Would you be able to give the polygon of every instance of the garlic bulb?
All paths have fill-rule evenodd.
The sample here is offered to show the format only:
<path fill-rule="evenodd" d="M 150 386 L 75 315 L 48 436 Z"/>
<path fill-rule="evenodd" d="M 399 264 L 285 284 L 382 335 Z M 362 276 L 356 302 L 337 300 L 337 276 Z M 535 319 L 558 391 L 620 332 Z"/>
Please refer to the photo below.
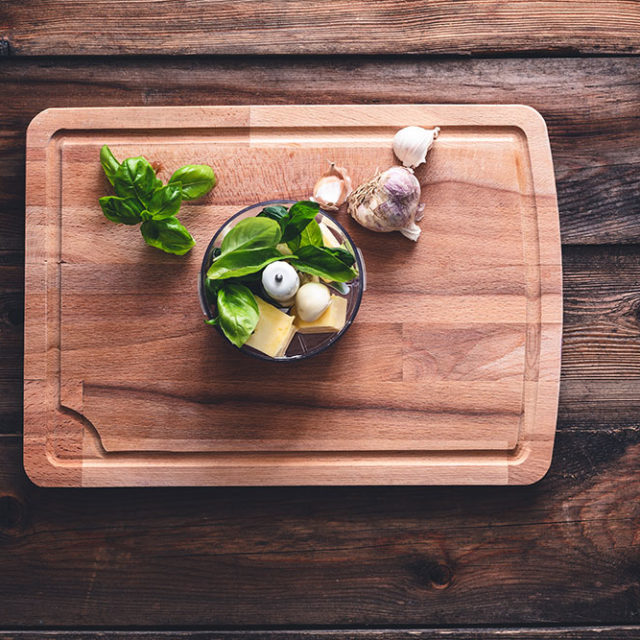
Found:
<path fill-rule="evenodd" d="M 438 136 L 440 129 L 437 127 L 430 130 L 415 126 L 409 126 L 398 131 L 395 135 L 393 141 L 393 150 L 395 154 L 405 167 L 409 167 L 414 168 L 425 162 L 427 153 L 434 141 Z"/>
<path fill-rule="evenodd" d="M 412 170 L 398 166 L 393 166 L 359 187 L 351 195 L 348 200 L 348 209 L 351 216 L 364 227 L 377 232 L 399 231 L 409 239 L 417 241 L 421 231 L 415 222 L 420 215 L 421 209 L 419 202 L 421 192 L 419 183 Z"/>
<path fill-rule="evenodd" d="M 318 203 L 324 209 L 330 211 L 337 211 L 339 207 L 343 204 L 352 190 L 352 186 L 351 179 L 343 168 L 336 167 L 335 163 L 331 162 L 329 170 L 318 180 L 314 188 L 311 200 Z"/>
<path fill-rule="evenodd" d="M 311 282 L 301 286 L 296 295 L 295 302 L 296 315 L 302 320 L 306 322 L 312 322 L 318 319 L 322 315 L 329 305 L 331 300 L 331 295 L 328 287 L 323 284 Z"/>
<path fill-rule="evenodd" d="M 266 294 L 274 300 L 284 304 L 292 300 L 298 290 L 300 282 L 297 271 L 289 264 L 283 261 L 275 261 L 266 266 L 262 274 L 262 284 Z"/>

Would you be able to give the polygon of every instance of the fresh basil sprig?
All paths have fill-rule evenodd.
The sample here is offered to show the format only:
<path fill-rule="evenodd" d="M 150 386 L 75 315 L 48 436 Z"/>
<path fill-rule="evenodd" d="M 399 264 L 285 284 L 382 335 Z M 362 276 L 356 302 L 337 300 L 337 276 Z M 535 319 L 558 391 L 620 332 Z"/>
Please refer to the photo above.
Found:
<path fill-rule="evenodd" d="M 105 217 L 116 223 L 130 225 L 141 224 L 140 230 L 146 243 L 165 252 L 180 255 L 187 253 L 195 244 L 193 237 L 176 217 L 183 200 L 190 200 L 204 195 L 216 185 L 217 180 L 212 168 L 206 165 L 187 165 L 174 172 L 166 186 L 158 179 L 152 165 L 143 157 L 126 158 L 122 163 L 118 162 L 106 144 L 100 150 L 100 161 L 107 178 L 114 188 L 116 196 L 106 196 L 98 199 Z"/>

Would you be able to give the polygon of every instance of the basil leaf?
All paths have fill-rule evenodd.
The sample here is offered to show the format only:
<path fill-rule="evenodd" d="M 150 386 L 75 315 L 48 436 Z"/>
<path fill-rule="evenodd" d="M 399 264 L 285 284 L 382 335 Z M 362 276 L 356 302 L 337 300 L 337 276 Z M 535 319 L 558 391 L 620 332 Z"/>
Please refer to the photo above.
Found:
<path fill-rule="evenodd" d="M 207 299 L 215 301 L 217 296 L 217 292 L 224 283 L 216 280 L 211 279 L 207 277 L 205 280 L 205 292 Z"/>
<path fill-rule="evenodd" d="M 113 185 L 117 195 L 123 197 L 133 197 L 138 198 L 145 206 L 149 201 L 154 191 L 158 188 L 162 186 L 162 182 L 157 178 L 154 170 L 148 161 L 142 157 L 125 159 L 115 172 Z"/>
<path fill-rule="evenodd" d="M 288 216 L 288 210 L 285 206 L 279 205 L 271 205 L 264 208 L 256 217 L 267 217 L 272 219 L 278 222 L 282 226 L 281 222 Z"/>
<path fill-rule="evenodd" d="M 219 316 L 211 319 L 206 319 L 204 320 L 205 324 L 212 326 L 217 326 L 219 323 Z"/>
<path fill-rule="evenodd" d="M 178 214 L 182 199 L 180 186 L 169 184 L 155 191 L 147 204 L 147 210 L 151 213 L 154 220 L 161 220 Z"/>
<path fill-rule="evenodd" d="M 319 204 L 307 201 L 300 201 L 292 205 L 288 212 L 288 216 L 281 221 L 283 230 L 282 235 L 282 241 L 287 243 L 300 235 L 303 230 L 318 213 L 319 209 Z"/>
<path fill-rule="evenodd" d="M 198 198 L 209 192 L 217 184 L 217 179 L 213 170 L 209 165 L 186 165 L 175 171 L 169 180 L 167 184 L 180 184 L 181 194 L 183 200 L 190 200 Z"/>
<path fill-rule="evenodd" d="M 291 261 L 291 264 L 300 271 L 321 277 L 328 280 L 342 282 L 348 282 L 357 276 L 357 271 L 343 262 L 344 256 L 340 252 L 345 250 L 329 249 L 325 247 L 319 247 L 311 245 L 307 245 L 298 249 L 297 254 Z"/>
<path fill-rule="evenodd" d="M 264 248 L 262 249 L 241 249 L 223 254 L 213 262 L 207 273 L 207 277 L 211 279 L 224 279 L 244 276 L 255 273 L 263 268 L 270 263 L 278 260 L 282 260 L 283 256 L 279 251 L 274 248 Z"/>
<path fill-rule="evenodd" d="M 324 246 L 322 232 L 317 221 L 313 218 L 301 232 L 299 237 L 293 240 L 288 243 L 289 248 L 294 252 L 301 246 L 305 246 L 309 245 L 322 247 Z"/>
<path fill-rule="evenodd" d="M 268 218 L 251 217 L 239 221 L 226 235 L 223 240 L 221 245 L 222 255 L 229 252 L 239 250 L 259 250 L 267 248 L 275 249 L 275 246 L 280 242 L 281 234 L 279 225 L 274 221 Z"/>
<path fill-rule="evenodd" d="M 337 258 L 344 264 L 349 267 L 353 266 L 355 262 L 355 256 L 348 250 L 342 247 L 335 248 L 326 248 L 328 252 L 329 252 Z"/>
<path fill-rule="evenodd" d="M 140 229 L 146 243 L 167 253 L 179 255 L 184 255 L 195 245 L 195 241 L 184 226 L 176 218 L 173 217 L 160 220 L 148 220 L 142 223 Z"/>
<path fill-rule="evenodd" d="M 237 347 L 242 347 L 254 330 L 259 320 L 259 312 L 257 303 L 254 296 L 245 285 L 229 284 L 219 290 L 217 298 L 218 322 L 225 336 Z"/>
<path fill-rule="evenodd" d="M 106 218 L 113 222 L 128 225 L 133 225 L 138 224 L 141 220 L 142 207 L 137 199 L 133 198 L 122 198 L 115 196 L 106 196 L 99 199 L 99 203 Z"/>
<path fill-rule="evenodd" d="M 107 145 L 103 145 L 100 151 L 100 161 L 105 174 L 110 183 L 113 185 L 116 172 L 120 165 L 120 164 L 115 158 Z"/>

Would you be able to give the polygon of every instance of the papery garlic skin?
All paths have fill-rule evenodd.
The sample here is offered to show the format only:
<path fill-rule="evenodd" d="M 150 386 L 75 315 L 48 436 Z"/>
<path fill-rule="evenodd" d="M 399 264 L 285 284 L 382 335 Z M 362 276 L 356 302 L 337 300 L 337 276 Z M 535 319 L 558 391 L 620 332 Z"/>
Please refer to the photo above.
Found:
<path fill-rule="evenodd" d="M 434 141 L 438 136 L 440 129 L 437 127 L 433 129 L 429 130 L 416 126 L 409 126 L 398 131 L 395 135 L 393 141 L 393 150 L 395 154 L 405 167 L 415 168 L 426 161 L 426 156 Z"/>
<path fill-rule="evenodd" d="M 416 242 L 422 230 L 414 223 L 420 212 L 419 203 L 421 193 L 420 184 L 410 169 L 398 166 L 392 166 L 355 190 L 348 199 L 348 209 L 350 214 L 359 224 L 373 231 L 382 232 L 400 231 L 404 235 Z"/>
<path fill-rule="evenodd" d="M 331 161 L 329 170 L 319 179 L 314 187 L 313 195 L 310 200 L 319 204 L 322 209 L 329 211 L 337 211 L 347 198 L 352 191 L 352 184 L 351 179 L 344 168 L 338 167 Z"/>

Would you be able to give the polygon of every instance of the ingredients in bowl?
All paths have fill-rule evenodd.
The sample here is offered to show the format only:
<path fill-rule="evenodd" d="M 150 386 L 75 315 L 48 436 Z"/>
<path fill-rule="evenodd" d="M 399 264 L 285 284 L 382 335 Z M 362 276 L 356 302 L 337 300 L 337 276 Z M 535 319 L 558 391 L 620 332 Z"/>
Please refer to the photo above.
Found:
<path fill-rule="evenodd" d="M 337 166 L 331 161 L 329 170 L 319 179 L 314 187 L 312 201 L 316 202 L 324 209 L 328 211 L 337 211 L 341 205 L 345 202 L 352 190 L 352 186 L 351 179 L 344 169 Z"/>
<path fill-rule="evenodd" d="M 358 276 L 355 256 L 346 244 L 341 244 L 332 230 L 322 221 L 318 222 L 319 204 L 301 200 L 290 207 L 275 205 L 266 207 L 255 217 L 243 218 L 225 234 L 219 249 L 215 249 L 205 280 L 206 298 L 217 309 L 217 316 L 206 323 L 219 326 L 224 335 L 237 347 L 249 346 L 273 358 L 283 357 L 296 333 L 323 333 L 340 331 L 346 324 L 347 299 L 330 293 L 329 287 L 319 280 L 346 294 L 350 293 L 347 284 Z M 326 314 L 335 303 L 334 314 Z"/>
<path fill-rule="evenodd" d="M 393 166 L 385 171 L 376 175 L 353 192 L 348 200 L 348 210 L 351 216 L 364 227 L 377 232 L 385 232 L 398 231 L 411 240 L 416 242 L 422 230 L 414 223 L 421 218 L 421 208 L 419 204 L 421 192 L 420 185 L 411 169 L 399 166 Z"/>
<path fill-rule="evenodd" d="M 177 170 L 165 186 L 157 177 L 152 165 L 143 156 L 124 159 L 122 163 L 118 162 L 106 144 L 100 150 L 100 161 L 107 178 L 114 188 L 116 195 L 101 197 L 99 201 L 105 217 L 115 223 L 129 225 L 141 224 L 140 231 L 146 243 L 165 252 L 180 255 L 187 253 L 195 244 L 195 240 L 177 217 L 182 201 L 201 197 L 215 187 L 217 179 L 212 168 L 207 165 L 186 165 Z"/>
<path fill-rule="evenodd" d="M 426 155 L 440 131 L 438 127 L 429 130 L 416 126 L 408 126 L 398 131 L 395 135 L 393 141 L 393 150 L 395 154 L 405 167 L 415 168 L 426 161 Z"/>

